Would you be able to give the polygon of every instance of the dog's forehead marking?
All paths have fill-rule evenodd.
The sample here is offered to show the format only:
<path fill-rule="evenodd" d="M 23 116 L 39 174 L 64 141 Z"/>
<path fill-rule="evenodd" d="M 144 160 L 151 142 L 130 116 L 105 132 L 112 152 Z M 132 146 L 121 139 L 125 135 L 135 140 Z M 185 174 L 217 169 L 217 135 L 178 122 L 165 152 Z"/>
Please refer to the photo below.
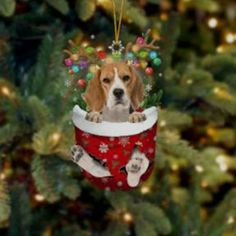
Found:
<path fill-rule="evenodd" d="M 124 85 L 122 81 L 119 76 L 117 67 L 114 67 L 114 71 L 115 75 L 114 77 L 115 81 L 113 87 L 118 88 L 124 88 Z"/>

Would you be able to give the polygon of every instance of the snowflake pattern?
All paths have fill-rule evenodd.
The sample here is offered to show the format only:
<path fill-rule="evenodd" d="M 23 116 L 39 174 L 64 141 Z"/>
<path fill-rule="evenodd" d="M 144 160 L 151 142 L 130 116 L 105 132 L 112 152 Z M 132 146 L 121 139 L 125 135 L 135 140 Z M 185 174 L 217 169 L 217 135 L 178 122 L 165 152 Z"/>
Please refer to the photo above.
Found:
<path fill-rule="evenodd" d="M 152 154 L 153 152 L 154 154 L 154 149 L 153 148 L 149 148 L 148 151 L 148 153 Z"/>
<path fill-rule="evenodd" d="M 135 144 L 135 145 L 140 146 L 142 147 L 143 145 L 143 143 L 139 141 L 138 140 Z"/>
<path fill-rule="evenodd" d="M 101 143 L 99 146 L 99 151 L 102 153 L 107 153 L 109 149 L 108 145 L 104 143 Z"/>
<path fill-rule="evenodd" d="M 83 131 L 82 136 L 88 138 L 90 137 L 90 134 L 85 132 L 84 133 Z"/>
<path fill-rule="evenodd" d="M 113 159 L 118 159 L 118 155 L 116 154 L 114 154 L 113 157 Z"/>
<path fill-rule="evenodd" d="M 129 141 L 129 137 L 120 137 L 119 140 L 119 144 L 123 146 L 124 147 L 130 143 Z"/>

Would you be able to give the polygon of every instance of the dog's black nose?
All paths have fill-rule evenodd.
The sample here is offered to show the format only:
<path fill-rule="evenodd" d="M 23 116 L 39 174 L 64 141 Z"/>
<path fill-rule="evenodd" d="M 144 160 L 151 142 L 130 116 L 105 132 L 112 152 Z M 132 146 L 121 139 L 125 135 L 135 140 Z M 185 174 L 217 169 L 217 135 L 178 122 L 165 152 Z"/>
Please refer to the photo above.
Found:
<path fill-rule="evenodd" d="M 119 99 L 120 98 L 124 95 L 124 90 L 122 89 L 116 88 L 118 89 L 114 89 L 113 93 L 115 97 Z"/>

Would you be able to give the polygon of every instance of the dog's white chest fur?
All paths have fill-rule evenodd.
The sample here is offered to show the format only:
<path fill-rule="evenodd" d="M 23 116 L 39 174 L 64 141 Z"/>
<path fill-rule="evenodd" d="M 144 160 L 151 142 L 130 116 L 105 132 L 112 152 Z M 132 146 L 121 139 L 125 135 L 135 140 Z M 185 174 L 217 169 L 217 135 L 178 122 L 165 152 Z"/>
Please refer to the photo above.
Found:
<path fill-rule="evenodd" d="M 115 108 L 110 109 L 106 106 L 104 107 L 102 112 L 103 116 L 103 120 L 105 121 L 112 122 L 127 122 L 129 117 L 129 110 L 128 108 L 124 108 L 121 104 L 120 106 L 116 106 Z"/>

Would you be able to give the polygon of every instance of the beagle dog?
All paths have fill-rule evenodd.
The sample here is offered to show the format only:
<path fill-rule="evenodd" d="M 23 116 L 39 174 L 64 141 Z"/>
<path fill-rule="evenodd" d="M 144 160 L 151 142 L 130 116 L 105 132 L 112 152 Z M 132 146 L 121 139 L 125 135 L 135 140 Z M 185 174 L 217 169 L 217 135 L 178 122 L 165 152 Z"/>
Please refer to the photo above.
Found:
<path fill-rule="evenodd" d="M 83 97 L 90 111 L 86 114 L 86 119 L 90 121 L 99 123 L 103 121 L 116 122 L 124 122 L 128 121 L 134 123 L 146 120 L 145 114 L 134 111 L 139 108 L 139 107 L 144 97 L 144 86 L 141 80 L 137 75 L 133 67 L 128 65 L 124 62 L 113 63 L 104 65 L 98 70 L 95 77 L 89 82 L 88 87 Z M 112 176 L 108 169 L 94 157 L 90 156 L 80 145 L 74 145 L 71 150 L 72 154 L 72 160 L 84 170 L 88 172 L 93 176 L 99 178 L 108 177 L 112 177 Z M 127 182 L 130 187 L 135 187 L 139 184 L 141 177 L 146 171 L 149 165 L 149 162 L 145 155 L 138 150 L 134 149 L 130 159 L 125 168 L 127 175 Z"/>
<path fill-rule="evenodd" d="M 84 99 L 90 111 L 87 114 L 86 119 L 90 121 L 99 123 L 103 121 L 116 122 L 123 122 L 128 121 L 133 123 L 138 122 L 143 122 L 146 118 L 144 114 L 135 111 L 140 105 L 143 100 L 144 96 L 144 86 L 141 80 L 137 75 L 133 67 L 128 65 L 124 62 L 117 62 L 103 65 L 97 72 L 95 77 L 89 82 L 88 87 L 84 95 Z"/>

